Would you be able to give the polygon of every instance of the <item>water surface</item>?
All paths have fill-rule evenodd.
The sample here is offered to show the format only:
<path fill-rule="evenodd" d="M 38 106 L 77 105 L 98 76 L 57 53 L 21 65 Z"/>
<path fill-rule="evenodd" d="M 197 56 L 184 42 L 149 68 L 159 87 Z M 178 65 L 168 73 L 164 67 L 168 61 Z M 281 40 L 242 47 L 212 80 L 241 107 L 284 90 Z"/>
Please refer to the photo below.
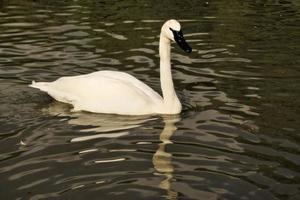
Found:
<path fill-rule="evenodd" d="M 300 93 L 299 46 L 300 24 L 299 15 L 300 5 L 298 1 L 183 1 L 99 1 L 53 1 L 5 0 L 0 2 L 0 182 L 0 195 L 1 199 L 212 199 L 291 199 L 300 199 L 299 186 L 300 145 L 299 141 Z M 177 93 L 183 105 L 183 112 L 177 116 L 152 116 L 134 117 L 85 113 L 73 113 L 70 106 L 56 102 L 45 94 L 27 86 L 33 81 L 52 81 L 62 76 L 77 75 L 102 70 L 114 70 L 127 72 L 145 82 L 160 93 L 158 45 L 160 27 L 166 19 L 175 18 L 181 22 L 187 40 L 194 50 L 192 54 L 185 54 L 173 43 L 172 54 L 173 75 Z"/>

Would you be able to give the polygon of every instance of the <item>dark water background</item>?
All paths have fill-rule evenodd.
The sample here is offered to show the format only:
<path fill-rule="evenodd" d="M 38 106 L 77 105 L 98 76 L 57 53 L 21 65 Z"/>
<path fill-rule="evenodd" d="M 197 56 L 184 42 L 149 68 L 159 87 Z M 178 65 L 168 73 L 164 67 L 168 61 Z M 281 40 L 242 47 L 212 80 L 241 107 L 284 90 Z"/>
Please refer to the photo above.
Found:
<path fill-rule="evenodd" d="M 299 189 L 300 185 L 300 142 L 299 138 L 300 124 L 300 0 L 270 0 L 168 1 L 113 1 L 95 1 L 0 0 L 0 200 L 21 199 L 168 199 L 241 199 L 245 200 L 300 199 Z M 178 116 L 129 117 L 86 113 L 72 113 L 69 106 L 54 101 L 45 94 L 27 86 L 32 81 L 51 81 L 63 76 L 75 75 L 107 69 L 125 71 L 135 76 L 160 92 L 159 75 L 158 39 L 160 28 L 164 21 L 174 17 L 181 22 L 186 38 L 194 50 L 192 54 L 184 54 L 174 43 L 172 51 L 173 74 L 176 90 L 183 104 L 183 112 Z"/>

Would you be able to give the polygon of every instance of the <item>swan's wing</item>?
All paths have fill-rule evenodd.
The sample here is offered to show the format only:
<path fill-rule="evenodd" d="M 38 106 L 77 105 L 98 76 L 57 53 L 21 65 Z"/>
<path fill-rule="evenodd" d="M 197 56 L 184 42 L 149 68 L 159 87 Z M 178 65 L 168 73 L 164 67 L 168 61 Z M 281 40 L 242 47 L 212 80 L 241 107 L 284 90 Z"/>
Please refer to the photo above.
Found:
<path fill-rule="evenodd" d="M 144 83 L 133 76 L 129 74 L 124 72 L 110 71 L 98 71 L 100 72 L 95 72 L 90 75 L 100 76 L 102 77 L 104 76 L 108 78 L 118 80 L 124 82 L 124 84 L 131 84 L 132 86 L 137 88 L 142 91 L 150 98 L 159 99 L 161 102 L 162 100 L 161 96 L 150 87 Z"/>

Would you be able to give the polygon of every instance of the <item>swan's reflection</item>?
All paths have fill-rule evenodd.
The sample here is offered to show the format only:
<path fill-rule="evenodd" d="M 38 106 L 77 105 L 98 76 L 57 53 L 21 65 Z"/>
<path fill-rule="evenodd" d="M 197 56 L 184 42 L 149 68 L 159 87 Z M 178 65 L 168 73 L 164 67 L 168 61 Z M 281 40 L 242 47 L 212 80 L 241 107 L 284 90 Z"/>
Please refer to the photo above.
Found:
<path fill-rule="evenodd" d="M 123 136 L 129 134 L 129 129 L 135 128 L 140 126 L 144 123 L 153 120 L 158 119 L 152 116 L 126 116 L 126 117 L 118 115 L 101 114 L 81 112 L 70 112 L 70 107 L 65 104 L 60 103 L 54 102 L 48 107 L 43 110 L 55 116 L 59 116 L 68 117 L 68 124 L 80 126 L 79 132 L 85 132 L 94 133 L 91 135 L 86 135 L 78 137 L 71 139 L 71 142 L 78 142 L 100 138 L 113 138 Z"/>
<path fill-rule="evenodd" d="M 129 129 L 137 127 L 142 126 L 142 124 L 148 121 L 157 119 L 157 117 L 149 116 L 123 116 L 102 114 L 98 114 L 79 112 L 70 112 L 69 107 L 64 104 L 58 103 L 53 103 L 47 108 L 44 110 L 52 115 L 68 117 L 67 122 L 72 125 L 78 125 L 84 127 L 79 130 L 88 133 L 86 134 L 90 134 L 89 130 L 95 133 L 93 135 L 89 135 L 78 137 L 71 139 L 71 142 L 79 142 L 99 138 L 110 138 L 119 137 L 124 135 L 129 134 Z M 161 133 L 159 138 L 161 142 L 158 146 L 158 148 L 153 157 L 152 161 L 158 175 L 163 176 L 164 180 L 161 181 L 159 185 L 160 188 L 166 191 L 167 195 L 166 199 L 177 199 L 178 195 L 178 192 L 172 189 L 171 184 L 172 183 L 174 167 L 172 165 L 172 154 L 165 151 L 167 145 L 172 143 L 170 139 L 173 134 L 177 128 L 175 125 L 176 122 L 180 121 L 180 116 L 162 116 L 165 125 Z M 92 151 L 92 149 L 88 151 Z"/>
<path fill-rule="evenodd" d="M 166 190 L 167 194 L 166 200 L 167 199 L 177 199 L 178 194 L 179 193 L 173 190 L 172 191 L 171 183 L 173 178 L 173 174 L 174 168 L 172 164 L 172 154 L 165 151 L 167 145 L 173 143 L 170 139 L 173 134 L 176 130 L 177 128 L 175 125 L 176 122 L 180 121 L 180 117 L 178 116 L 164 116 L 163 118 L 165 125 L 160 135 L 160 140 L 161 142 L 156 152 L 153 157 L 153 163 L 154 167 L 159 174 L 165 177 L 165 178 L 159 185 L 160 188 Z"/>
<path fill-rule="evenodd" d="M 155 168 L 159 175 L 164 176 L 164 180 L 161 181 L 159 185 L 160 188 L 166 191 L 166 199 L 170 200 L 174 200 L 178 199 L 178 195 L 180 194 L 187 197 L 191 199 L 198 199 L 198 198 L 210 200 L 214 200 L 218 199 L 218 195 L 210 192 L 198 190 L 192 187 L 188 184 L 180 181 L 174 181 L 174 177 L 173 172 L 174 172 L 174 168 L 172 164 L 172 154 L 167 152 L 166 151 L 166 146 L 173 143 L 170 139 L 177 129 L 175 123 L 181 120 L 179 116 L 163 116 L 163 118 L 165 125 L 160 135 L 160 140 L 161 142 L 156 152 L 153 156 L 153 164 Z"/>

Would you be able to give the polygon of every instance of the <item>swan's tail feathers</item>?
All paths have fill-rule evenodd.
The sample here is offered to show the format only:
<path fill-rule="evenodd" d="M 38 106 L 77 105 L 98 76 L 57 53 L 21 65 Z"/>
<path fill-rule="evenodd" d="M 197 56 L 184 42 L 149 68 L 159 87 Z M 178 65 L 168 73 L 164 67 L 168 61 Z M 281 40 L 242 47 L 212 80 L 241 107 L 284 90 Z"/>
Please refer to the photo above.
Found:
<path fill-rule="evenodd" d="M 29 85 L 29 87 L 36 88 L 44 92 L 48 93 L 50 96 L 58 101 L 59 101 L 72 104 L 75 102 L 76 98 L 73 98 L 75 97 L 71 95 L 73 94 L 68 94 L 67 92 L 63 92 L 58 89 L 60 88 L 57 88 L 53 87 L 53 82 L 38 82 L 32 81 L 32 84 Z M 76 110 L 80 110 L 78 107 L 77 109 L 74 105 L 74 109 Z"/>
<path fill-rule="evenodd" d="M 32 84 L 29 85 L 29 87 L 36 88 L 41 90 L 44 91 L 48 88 L 49 84 L 48 82 L 38 82 L 32 81 Z"/>

